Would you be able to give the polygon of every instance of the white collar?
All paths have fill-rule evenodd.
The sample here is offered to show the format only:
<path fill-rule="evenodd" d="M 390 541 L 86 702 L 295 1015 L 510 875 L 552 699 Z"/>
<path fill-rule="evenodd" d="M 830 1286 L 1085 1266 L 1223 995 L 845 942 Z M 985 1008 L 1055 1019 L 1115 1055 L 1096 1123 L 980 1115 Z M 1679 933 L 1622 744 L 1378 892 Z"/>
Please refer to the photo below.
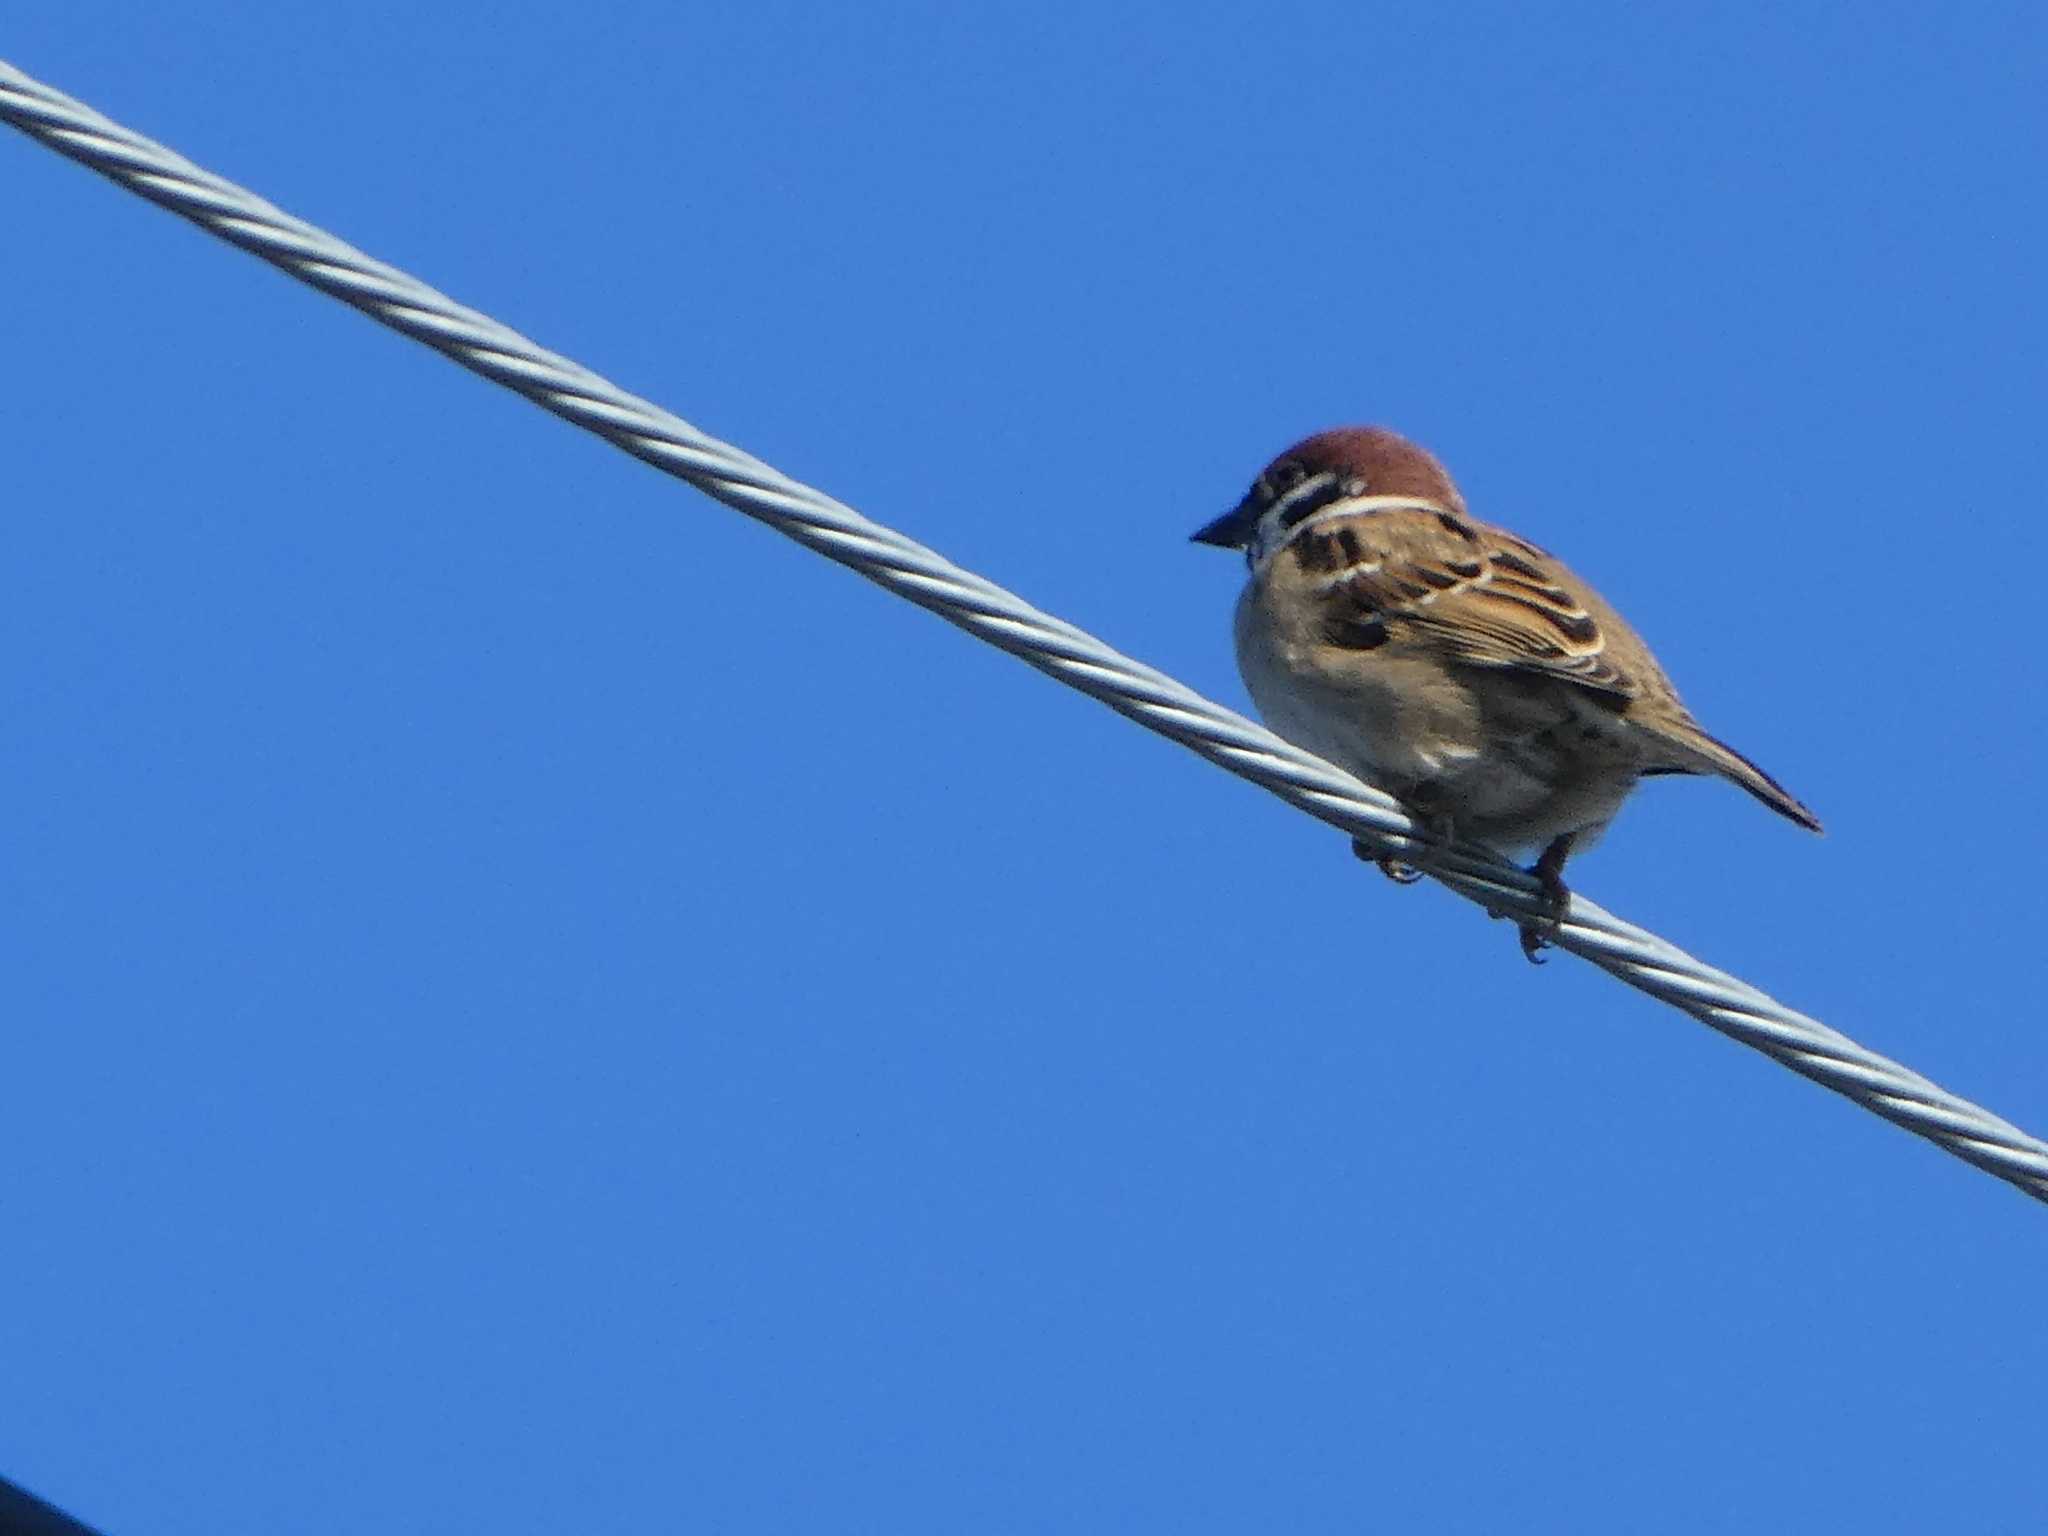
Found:
<path fill-rule="evenodd" d="M 1251 548 L 1250 566 L 1254 575 L 1263 570 L 1272 557 L 1308 530 L 1333 519 L 1380 511 L 1411 510 L 1446 515 L 1451 509 L 1432 499 L 1401 495 L 1363 495 L 1342 500 L 1311 515 L 1284 531 L 1284 535 L 1268 547 L 1266 541 L 1267 530 L 1284 510 L 1285 500 L 1278 502 L 1262 517 Z"/>

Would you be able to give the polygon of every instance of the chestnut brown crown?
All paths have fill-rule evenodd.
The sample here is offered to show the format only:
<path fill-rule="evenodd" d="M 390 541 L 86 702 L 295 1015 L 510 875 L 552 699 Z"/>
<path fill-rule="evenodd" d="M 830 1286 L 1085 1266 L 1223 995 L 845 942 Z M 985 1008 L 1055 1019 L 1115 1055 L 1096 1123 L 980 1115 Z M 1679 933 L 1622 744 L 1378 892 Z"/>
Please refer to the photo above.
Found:
<path fill-rule="evenodd" d="M 1411 496 L 1433 501 L 1452 511 L 1464 512 L 1464 502 L 1443 465 L 1427 450 L 1389 429 L 1373 425 L 1329 429 L 1301 440 L 1267 464 L 1239 504 L 1192 535 L 1195 541 L 1227 548 L 1243 548 L 1251 541 L 1266 511 L 1305 484 L 1325 476 L 1328 500 L 1370 495 Z"/>

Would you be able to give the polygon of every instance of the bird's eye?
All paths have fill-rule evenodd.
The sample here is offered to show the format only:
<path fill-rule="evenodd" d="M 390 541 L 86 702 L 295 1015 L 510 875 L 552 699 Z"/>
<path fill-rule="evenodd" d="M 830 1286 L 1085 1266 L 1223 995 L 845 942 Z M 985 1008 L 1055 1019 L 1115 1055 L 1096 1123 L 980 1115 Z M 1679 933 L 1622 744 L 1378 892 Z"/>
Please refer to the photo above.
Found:
<path fill-rule="evenodd" d="M 1268 504 L 1279 499 L 1306 479 L 1306 469 L 1299 461 L 1284 459 L 1268 467 L 1254 486 L 1253 493 L 1258 500 Z"/>

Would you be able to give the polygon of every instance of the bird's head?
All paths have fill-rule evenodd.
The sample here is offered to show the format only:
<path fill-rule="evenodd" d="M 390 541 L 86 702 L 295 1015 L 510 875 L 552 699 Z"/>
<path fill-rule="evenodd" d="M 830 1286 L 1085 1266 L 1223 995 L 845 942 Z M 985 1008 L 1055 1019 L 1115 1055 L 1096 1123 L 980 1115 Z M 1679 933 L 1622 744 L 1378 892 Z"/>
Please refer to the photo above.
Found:
<path fill-rule="evenodd" d="M 1380 427 L 1348 427 L 1320 432 L 1294 445 L 1266 466 L 1238 505 L 1192 534 L 1193 541 L 1243 551 L 1253 567 L 1306 519 L 1348 501 L 1379 496 L 1420 498 L 1453 512 L 1464 512 L 1464 503 L 1445 469 L 1429 452 L 1396 433 Z"/>

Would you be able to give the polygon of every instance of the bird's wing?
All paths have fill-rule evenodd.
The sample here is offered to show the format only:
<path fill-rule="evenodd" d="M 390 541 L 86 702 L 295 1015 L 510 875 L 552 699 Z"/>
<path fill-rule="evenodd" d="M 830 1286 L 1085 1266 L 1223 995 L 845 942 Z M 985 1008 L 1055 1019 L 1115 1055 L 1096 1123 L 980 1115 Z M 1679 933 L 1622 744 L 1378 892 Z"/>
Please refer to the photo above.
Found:
<path fill-rule="evenodd" d="M 1617 710 L 1663 682 L 1622 661 L 1640 645 L 1606 606 L 1552 556 L 1516 537 L 1447 510 L 1416 507 L 1329 518 L 1304 527 L 1287 549 L 1322 609 L 1326 632 L 1333 643 L 1367 650 L 1389 639 L 1432 650 L 1463 665 L 1536 674 L 1579 686 Z"/>
<path fill-rule="evenodd" d="M 1564 681 L 1607 710 L 1626 715 L 1648 746 L 1645 772 L 1718 773 L 1788 818 L 1818 832 L 1815 815 L 1753 762 L 1706 733 L 1691 716 L 1640 639 L 1603 600 L 1552 556 L 1515 536 L 1432 505 L 1330 516 L 1305 525 L 1285 549 L 1317 607 L 1322 634 L 1333 645 L 1366 651 L 1387 645 L 1418 648 L 1467 666 L 1503 670 Z"/>

